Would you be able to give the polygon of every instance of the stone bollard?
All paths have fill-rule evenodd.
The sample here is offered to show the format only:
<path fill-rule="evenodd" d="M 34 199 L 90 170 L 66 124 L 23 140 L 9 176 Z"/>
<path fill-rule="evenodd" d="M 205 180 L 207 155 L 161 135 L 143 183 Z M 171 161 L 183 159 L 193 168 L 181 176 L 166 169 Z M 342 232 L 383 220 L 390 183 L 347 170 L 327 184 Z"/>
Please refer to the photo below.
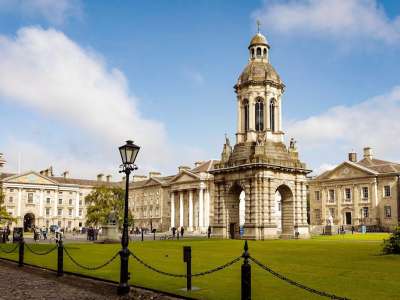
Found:
<path fill-rule="evenodd" d="M 63 276 L 63 263 L 64 249 L 62 240 L 60 239 L 58 242 L 58 246 L 57 267 L 57 276 Z"/>
<path fill-rule="evenodd" d="M 24 265 L 24 247 L 25 243 L 23 239 L 21 239 L 19 243 L 19 257 L 18 266 L 21 267 Z"/>
<path fill-rule="evenodd" d="M 244 252 L 242 256 L 244 259 L 243 263 L 241 267 L 241 300 L 251 300 L 251 267 L 248 261 L 248 260 L 250 256 L 248 250 L 248 244 L 246 239 L 244 247 Z"/>

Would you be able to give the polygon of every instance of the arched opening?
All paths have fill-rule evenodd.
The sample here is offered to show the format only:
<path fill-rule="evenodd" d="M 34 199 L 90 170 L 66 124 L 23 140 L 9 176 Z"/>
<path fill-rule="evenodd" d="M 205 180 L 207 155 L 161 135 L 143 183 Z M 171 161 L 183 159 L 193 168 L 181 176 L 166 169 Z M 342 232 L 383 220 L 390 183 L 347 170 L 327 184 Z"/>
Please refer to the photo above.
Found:
<path fill-rule="evenodd" d="M 263 51 L 263 55 L 266 59 L 267 55 L 267 50 L 265 47 Z"/>
<path fill-rule="evenodd" d="M 272 132 L 275 132 L 275 112 L 276 102 L 274 98 L 272 98 L 270 102 L 270 128 Z"/>
<path fill-rule="evenodd" d="M 25 231 L 31 231 L 33 227 L 35 224 L 35 217 L 33 213 L 29 213 L 25 214 L 23 222 L 24 230 Z"/>
<path fill-rule="evenodd" d="M 258 98 L 255 105 L 255 125 L 256 131 L 260 131 L 264 130 L 264 108 L 263 99 L 259 98 Z"/>
<path fill-rule="evenodd" d="M 261 56 L 261 49 L 259 46 L 256 50 L 257 59 L 258 58 L 262 57 Z"/>
<path fill-rule="evenodd" d="M 238 239 L 243 235 L 244 231 L 243 231 L 245 220 L 245 193 L 242 187 L 238 184 L 234 184 L 227 194 L 226 200 L 228 227 L 228 237 L 231 239 Z"/>
<path fill-rule="evenodd" d="M 252 48 L 251 51 L 251 58 L 254 58 L 254 48 Z"/>
<path fill-rule="evenodd" d="M 249 104 L 247 99 L 246 98 L 243 102 L 243 111 L 244 117 L 243 115 L 244 124 L 244 128 L 245 132 L 247 132 L 249 128 Z"/>
<path fill-rule="evenodd" d="M 294 235 L 294 207 L 293 194 L 290 188 L 286 185 L 282 185 L 277 188 L 276 193 L 277 194 L 275 199 L 276 201 L 276 206 L 280 205 L 281 211 L 276 213 L 276 222 L 280 223 L 281 235 L 282 238 L 292 238 Z M 280 216 L 280 222 L 278 218 Z M 279 229 L 278 223 L 277 225 L 278 229 Z"/>
<path fill-rule="evenodd" d="M 278 190 L 275 192 L 274 199 L 274 211 L 275 223 L 277 227 L 278 234 L 281 234 L 282 230 L 282 199 L 281 195 Z"/>

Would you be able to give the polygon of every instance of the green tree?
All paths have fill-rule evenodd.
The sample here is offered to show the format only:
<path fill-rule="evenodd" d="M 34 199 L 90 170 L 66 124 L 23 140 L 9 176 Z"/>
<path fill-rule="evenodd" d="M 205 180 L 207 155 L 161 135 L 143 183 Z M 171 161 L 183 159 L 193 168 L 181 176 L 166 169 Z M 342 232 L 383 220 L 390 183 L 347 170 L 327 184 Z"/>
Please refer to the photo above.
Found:
<path fill-rule="evenodd" d="M 400 254 L 400 227 L 397 227 L 394 231 L 390 236 L 389 239 L 384 240 L 383 249 L 383 253 L 386 254 Z"/>
<path fill-rule="evenodd" d="M 124 202 L 125 192 L 122 188 L 118 187 L 112 187 L 102 186 L 96 188 L 89 194 L 85 197 L 85 201 L 88 206 L 86 220 L 87 218 L 86 225 L 89 226 L 99 226 L 107 224 L 109 214 L 113 211 L 115 212 L 119 227 L 121 228 L 123 224 L 124 208 Z M 130 210 L 128 213 L 128 218 L 129 224 L 132 224 L 133 218 Z"/>
<path fill-rule="evenodd" d="M 0 224 L 5 224 L 14 221 L 14 220 L 7 211 L 5 206 L 4 204 L 4 200 L 5 196 L 3 193 L 2 189 L 0 187 Z"/>

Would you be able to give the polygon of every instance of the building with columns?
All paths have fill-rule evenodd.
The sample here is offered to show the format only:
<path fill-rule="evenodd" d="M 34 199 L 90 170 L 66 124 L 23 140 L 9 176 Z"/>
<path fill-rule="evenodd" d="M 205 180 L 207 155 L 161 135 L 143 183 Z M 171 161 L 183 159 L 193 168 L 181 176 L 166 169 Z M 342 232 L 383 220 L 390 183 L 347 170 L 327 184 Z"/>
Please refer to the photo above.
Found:
<path fill-rule="evenodd" d="M 386 161 L 374 158 L 372 152 L 372 148 L 366 147 L 364 153 L 362 160 L 357 160 L 357 153 L 353 152 L 348 154 L 348 159 L 333 169 L 325 172 L 311 180 L 309 183 L 311 228 L 315 233 L 321 233 L 324 226 L 332 220 L 335 225 L 343 226 L 349 229 L 353 226 L 357 227 L 361 225 L 365 225 L 378 229 L 390 230 L 398 226 L 400 219 L 399 211 L 400 207 L 400 164 Z"/>
<path fill-rule="evenodd" d="M 68 172 L 64 172 L 61 176 L 55 176 L 51 167 L 40 172 L 30 171 L 20 174 L 0 173 L 0 187 L 5 197 L 4 199 L 6 210 L 17 220 L 12 226 L 24 227 L 26 229 L 32 228 L 34 225 L 40 227 L 53 225 L 57 225 L 68 230 L 85 226 L 87 205 L 84 200 L 87 195 L 96 187 L 106 185 L 116 186 L 122 184 L 119 182 L 111 182 L 111 175 L 105 181 L 102 174 L 97 175 L 97 180 L 75 179 L 69 177 Z"/>
<path fill-rule="evenodd" d="M 221 160 L 210 172 L 214 177 L 214 190 L 211 209 L 213 234 L 220 237 L 227 238 L 238 238 L 243 229 L 243 237 L 249 239 L 280 238 L 291 238 L 297 234 L 301 238 L 309 238 L 309 230 L 307 221 L 306 176 L 310 171 L 299 159 L 294 140 L 291 140 L 289 148 L 283 143 L 284 133 L 282 129 L 282 97 L 285 86 L 278 74 L 271 64 L 269 57 L 270 45 L 259 31 L 250 41 L 248 62 L 244 70 L 241 74 L 235 86 L 237 109 L 237 125 L 236 142 L 233 148 L 227 138 L 222 151 Z M 244 202 L 244 220 L 240 221 L 240 197 Z"/>

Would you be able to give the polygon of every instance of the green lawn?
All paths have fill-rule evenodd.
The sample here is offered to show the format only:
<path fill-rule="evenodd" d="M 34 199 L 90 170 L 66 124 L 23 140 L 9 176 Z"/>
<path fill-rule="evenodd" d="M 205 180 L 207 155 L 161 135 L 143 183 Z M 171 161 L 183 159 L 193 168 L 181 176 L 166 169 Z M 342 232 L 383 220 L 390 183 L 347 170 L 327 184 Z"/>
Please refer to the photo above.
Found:
<path fill-rule="evenodd" d="M 383 256 L 380 252 L 383 238 L 387 238 L 387 234 L 346 234 L 348 235 L 316 237 L 309 240 L 285 240 L 249 241 L 250 254 L 276 271 L 292 279 L 314 288 L 353 299 L 399 299 L 400 291 L 400 256 Z M 131 249 L 146 262 L 160 269 L 175 273 L 185 273 L 185 266 L 182 259 L 182 245 L 192 245 L 193 273 L 203 271 L 225 263 L 242 254 L 244 241 L 235 240 L 186 240 L 184 241 L 148 241 L 131 243 Z M 240 262 L 229 268 L 207 276 L 193 279 L 193 285 L 201 289 L 191 292 L 190 296 L 201 299 L 240 299 Z M 321 298 L 279 280 L 252 263 L 252 289 L 253 299 L 316 299 Z M 138 285 L 185 295 L 180 289 L 185 287 L 185 279 L 167 277 L 148 270 L 130 258 L 131 283 Z M 83 264 L 98 265 L 110 258 L 119 249 L 119 245 L 77 244 L 66 244 L 72 256 Z M 65 270 L 82 273 L 118 281 L 119 277 L 119 259 L 100 271 L 86 271 L 75 267 L 67 257 L 64 258 Z M 56 251 L 46 256 L 34 256 L 26 249 L 26 262 L 52 268 L 56 267 Z M 0 256 L 17 259 L 17 254 L 7 255 L 0 252 Z M 34 245 L 36 250 L 45 250 L 47 245 Z M 11 245 L 0 245 L 11 249 Z"/>

